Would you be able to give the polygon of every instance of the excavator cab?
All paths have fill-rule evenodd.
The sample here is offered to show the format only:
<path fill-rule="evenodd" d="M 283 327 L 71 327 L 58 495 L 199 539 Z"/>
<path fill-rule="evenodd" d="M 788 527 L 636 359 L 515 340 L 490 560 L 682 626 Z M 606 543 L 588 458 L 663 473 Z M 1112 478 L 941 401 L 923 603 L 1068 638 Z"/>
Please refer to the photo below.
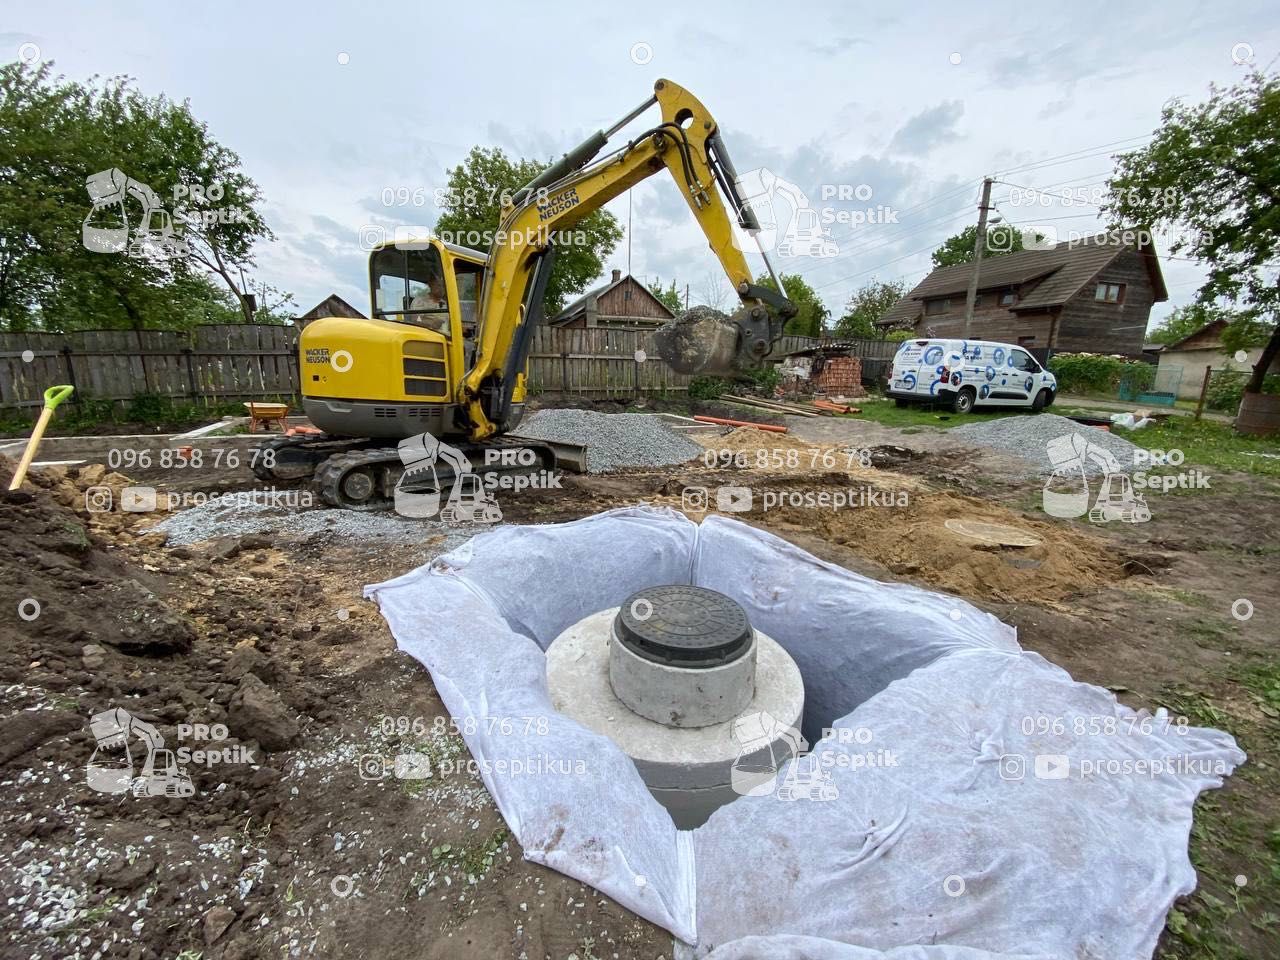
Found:
<path fill-rule="evenodd" d="M 426 432 L 438 437 L 465 436 L 467 427 L 455 413 L 458 380 L 474 360 L 478 319 L 478 298 L 488 258 L 484 253 L 434 239 L 382 245 L 373 250 L 369 259 L 372 318 L 323 317 L 308 324 L 300 336 L 303 409 L 316 426 L 335 435 L 401 439 Z M 517 401 L 523 403 L 523 383 L 519 384 Z"/>

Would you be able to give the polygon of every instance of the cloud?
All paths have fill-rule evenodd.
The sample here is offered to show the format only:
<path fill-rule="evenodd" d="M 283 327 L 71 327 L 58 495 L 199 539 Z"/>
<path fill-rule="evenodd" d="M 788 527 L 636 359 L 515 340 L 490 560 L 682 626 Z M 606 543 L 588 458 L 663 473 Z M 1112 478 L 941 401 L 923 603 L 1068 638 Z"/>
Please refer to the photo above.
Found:
<path fill-rule="evenodd" d="M 805 41 L 805 46 L 822 56 L 837 56 L 847 52 L 860 45 L 867 45 L 871 42 L 861 37 L 836 37 L 824 42 Z"/>
<path fill-rule="evenodd" d="M 889 146 L 889 152 L 923 155 L 939 144 L 959 139 L 954 127 L 964 112 L 964 105 L 962 100 L 943 101 L 934 107 L 928 108 L 913 116 L 895 132 Z"/>

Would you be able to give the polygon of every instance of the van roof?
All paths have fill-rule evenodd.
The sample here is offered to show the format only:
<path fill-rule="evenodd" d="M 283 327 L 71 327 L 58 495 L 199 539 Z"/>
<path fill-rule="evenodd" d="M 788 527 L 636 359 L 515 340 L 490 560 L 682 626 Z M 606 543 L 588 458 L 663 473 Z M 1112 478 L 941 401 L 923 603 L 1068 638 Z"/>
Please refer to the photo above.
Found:
<path fill-rule="evenodd" d="M 912 338 L 902 341 L 903 343 L 930 344 L 957 343 L 966 344 L 990 345 L 1010 347 L 1026 350 L 1028 348 L 1004 341 L 994 341 L 972 338 L 939 338 Z"/>

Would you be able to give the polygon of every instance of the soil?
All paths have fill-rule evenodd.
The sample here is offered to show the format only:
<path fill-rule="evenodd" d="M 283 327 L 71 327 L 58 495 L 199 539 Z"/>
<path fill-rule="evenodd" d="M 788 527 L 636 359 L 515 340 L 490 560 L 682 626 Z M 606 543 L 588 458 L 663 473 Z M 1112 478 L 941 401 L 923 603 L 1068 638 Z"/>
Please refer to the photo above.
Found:
<path fill-rule="evenodd" d="M 412 744 L 439 760 L 467 758 L 425 670 L 400 652 L 362 587 L 406 572 L 450 545 L 442 525 L 424 522 L 421 540 L 334 538 L 301 530 L 284 507 L 273 530 L 171 547 L 150 530 L 156 515 L 86 512 L 85 489 L 124 486 L 126 478 L 93 464 L 77 471 L 37 470 L 21 492 L 0 497 L 0 603 L 7 612 L 38 599 L 36 619 L 0 618 L 0 893 L 11 905 L 0 933 L 0 956 L 131 958 L 369 957 L 670 958 L 671 937 L 577 881 L 524 860 L 478 776 L 463 771 L 419 781 L 363 778 L 361 771 Z M 1250 677 L 1275 664 L 1274 616 L 1280 589 L 1272 570 L 1280 523 L 1275 491 L 1255 477 L 1221 477 L 1212 496 L 1158 496 L 1150 523 L 1129 526 L 1047 521 L 1033 506 L 1039 491 L 1016 458 L 997 462 L 931 431 L 910 434 L 848 420 L 789 420 L 793 433 L 763 437 L 755 431 L 700 438 L 714 455 L 680 467 L 563 479 L 564 490 L 530 490 L 501 498 L 506 523 L 556 522 L 643 500 L 686 508 L 685 487 L 752 486 L 753 510 L 734 514 L 828 560 L 882 580 L 904 580 L 956 593 L 1018 627 L 1020 643 L 1067 668 L 1076 679 L 1111 687 L 1130 706 L 1163 707 L 1235 733 L 1251 762 L 1200 804 L 1192 850 L 1202 890 L 1178 909 L 1251 956 L 1280 955 L 1280 932 L 1260 919 L 1280 898 L 1273 864 L 1260 854 L 1280 819 L 1280 733 Z M 188 798 L 97 793 L 85 781 L 97 745 L 87 719 L 116 706 L 156 728 L 168 747 L 215 748 L 234 756 L 208 766 L 186 763 L 196 794 Z M 763 504 L 763 491 L 802 495 L 863 489 L 906 496 L 906 504 L 835 510 Z M 961 537 L 943 525 L 955 516 L 1011 525 L 1042 539 L 1035 547 L 997 547 Z M 226 725 L 221 741 L 194 741 L 195 724 Z M 1258 612 L 1249 622 L 1233 619 L 1230 605 L 1244 595 Z M 246 470 L 242 481 L 218 473 L 216 488 L 256 486 Z M 191 476 L 147 479 L 191 488 Z M 0 459 L 0 486 L 7 486 L 11 463 Z M 1166 944 L 1167 956 L 1186 956 L 1179 942 Z M 1243 905 L 1221 916 L 1214 902 Z"/>

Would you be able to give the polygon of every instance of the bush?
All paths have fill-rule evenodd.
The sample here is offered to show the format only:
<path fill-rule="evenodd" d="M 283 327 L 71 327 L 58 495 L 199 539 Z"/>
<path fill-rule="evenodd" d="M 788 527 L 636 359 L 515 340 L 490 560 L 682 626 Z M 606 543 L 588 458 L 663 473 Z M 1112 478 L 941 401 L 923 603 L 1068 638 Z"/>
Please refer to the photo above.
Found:
<path fill-rule="evenodd" d="M 769 364 L 746 375 L 740 380 L 731 380 L 714 377 L 695 377 L 691 379 L 688 389 L 688 400 L 716 400 L 721 394 L 743 392 L 752 393 L 771 398 L 781 381 L 781 375 L 775 365 Z"/>
<path fill-rule="evenodd" d="M 1053 356 L 1048 363 L 1048 369 L 1058 379 L 1058 393 L 1115 393 L 1123 380 L 1135 388 L 1142 389 L 1150 386 L 1154 379 L 1155 367 L 1145 362 L 1125 360 L 1119 357 L 1104 355 L 1061 353 Z"/>
<path fill-rule="evenodd" d="M 911 329 L 896 329 L 888 332 L 884 339 L 891 342 L 902 342 L 908 340 L 914 339 L 918 336 L 915 331 Z"/>
<path fill-rule="evenodd" d="M 1205 403 L 1208 409 L 1234 415 L 1237 411 L 1243 396 L 1245 386 L 1249 378 L 1249 373 L 1223 370 L 1212 372 Z M 1264 378 L 1262 392 L 1268 394 L 1280 394 L 1280 374 L 1271 374 Z"/>

